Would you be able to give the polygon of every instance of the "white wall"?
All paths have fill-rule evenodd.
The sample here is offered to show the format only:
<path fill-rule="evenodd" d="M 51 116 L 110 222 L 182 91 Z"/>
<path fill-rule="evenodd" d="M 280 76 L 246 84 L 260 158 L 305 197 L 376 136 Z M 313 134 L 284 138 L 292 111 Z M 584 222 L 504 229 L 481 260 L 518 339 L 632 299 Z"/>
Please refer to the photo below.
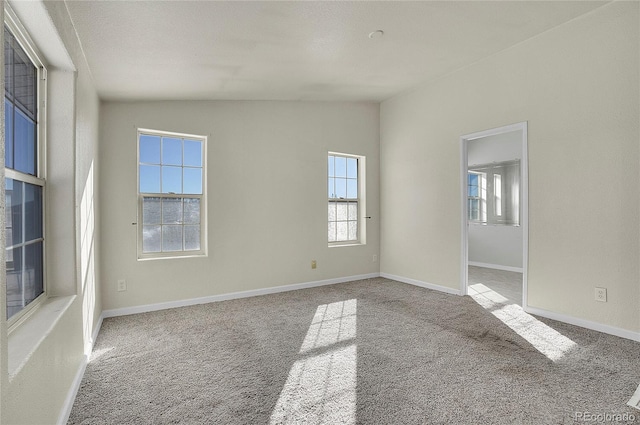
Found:
<path fill-rule="evenodd" d="M 640 275 L 639 271 L 640 199 L 634 185 L 639 181 L 639 65 L 638 2 L 614 2 L 507 50 L 412 91 L 381 103 L 381 271 L 456 289 L 460 286 L 461 234 L 459 136 L 528 120 L 529 174 L 529 269 L 528 304 L 533 307 L 634 332 L 640 331 Z M 608 303 L 594 302 L 595 286 L 608 287 Z"/>
<path fill-rule="evenodd" d="M 467 147 L 468 166 L 488 164 L 494 162 L 501 162 L 516 159 L 522 159 L 522 138 L 521 131 L 514 131 L 480 138 L 469 141 Z"/>
<path fill-rule="evenodd" d="M 63 419 L 67 400 L 73 394 L 74 382 L 85 361 L 102 309 L 96 270 L 91 260 L 95 255 L 99 235 L 96 230 L 96 214 L 92 214 L 89 201 L 97 186 L 96 175 L 99 101 L 64 2 L 35 2 L 12 2 L 16 13 L 40 48 L 48 65 L 48 105 L 47 118 L 49 122 L 47 161 L 46 241 L 47 245 L 47 290 L 50 295 L 49 301 L 9 335 L 0 357 L 7 356 L 9 365 L 0 376 L 0 387 L 3 392 L 0 422 L 11 424 L 51 424 Z M 2 328 L 6 326 L 5 315 L 1 314 Z M 2 195 L 0 203 L 5 203 Z"/>
<path fill-rule="evenodd" d="M 506 266 L 512 268 L 522 269 L 523 263 L 523 235 L 521 226 L 487 225 L 470 223 L 468 229 L 468 262 L 497 266 Z M 467 142 L 467 154 L 469 166 L 480 165 L 517 159 L 522 159 L 522 138 L 521 131 L 516 131 L 481 138 Z"/>
<path fill-rule="evenodd" d="M 486 225 L 470 223 L 468 230 L 468 262 L 487 267 L 492 266 L 522 269 L 523 246 L 522 231 L 522 226 L 494 225 Z"/>
<path fill-rule="evenodd" d="M 227 293 L 378 272 L 380 263 L 371 260 L 379 250 L 379 108 L 378 104 L 238 101 L 103 103 L 101 108 L 100 199 L 102 206 L 101 233 L 102 297 L 105 310 L 195 298 Z M 208 256 L 204 258 L 186 258 L 138 261 L 136 253 L 136 226 L 137 200 L 136 127 L 194 134 L 208 135 Z M 367 222 L 367 245 L 327 248 L 327 151 L 366 155 L 367 214 L 373 218 Z M 127 279 L 127 291 L 116 292 L 117 279 Z M 311 270 L 310 262 L 317 259 L 317 269 Z"/>

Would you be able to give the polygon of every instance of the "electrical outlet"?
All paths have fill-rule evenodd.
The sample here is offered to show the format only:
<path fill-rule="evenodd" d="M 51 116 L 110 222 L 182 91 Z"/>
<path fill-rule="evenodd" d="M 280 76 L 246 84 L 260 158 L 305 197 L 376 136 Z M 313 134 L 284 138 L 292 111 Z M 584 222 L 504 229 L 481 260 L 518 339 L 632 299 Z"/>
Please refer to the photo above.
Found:
<path fill-rule="evenodd" d="M 311 263 L 311 267 L 312 269 L 316 269 L 317 267 L 317 265 L 316 260 L 312 260 Z"/>
<path fill-rule="evenodd" d="M 117 281 L 117 291 L 122 292 L 120 291 L 125 291 L 127 290 L 126 281 L 127 280 L 121 279 Z"/>
<path fill-rule="evenodd" d="M 606 302 L 607 300 L 607 290 L 606 288 L 596 287 L 595 290 L 595 300 L 601 302 Z"/>
<path fill-rule="evenodd" d="M 377 262 L 378 256 L 375 254 L 373 254 L 372 258 L 372 262 L 375 262 L 373 263 Z"/>

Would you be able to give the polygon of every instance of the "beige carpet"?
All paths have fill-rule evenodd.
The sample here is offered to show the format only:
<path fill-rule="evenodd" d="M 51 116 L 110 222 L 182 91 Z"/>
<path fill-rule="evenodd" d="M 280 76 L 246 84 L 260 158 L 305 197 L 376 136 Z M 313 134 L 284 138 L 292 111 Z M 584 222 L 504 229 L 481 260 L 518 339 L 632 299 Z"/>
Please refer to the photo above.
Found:
<path fill-rule="evenodd" d="M 163 424 L 167 423 L 266 424 L 295 423 L 318 424 L 572 424 L 579 413 L 638 415 L 638 411 L 626 404 L 640 381 L 640 344 L 635 342 L 552 321 L 532 318 L 487 290 L 477 300 L 435 292 L 380 278 L 304 290 L 109 319 L 105 319 L 70 417 L 70 424 Z"/>

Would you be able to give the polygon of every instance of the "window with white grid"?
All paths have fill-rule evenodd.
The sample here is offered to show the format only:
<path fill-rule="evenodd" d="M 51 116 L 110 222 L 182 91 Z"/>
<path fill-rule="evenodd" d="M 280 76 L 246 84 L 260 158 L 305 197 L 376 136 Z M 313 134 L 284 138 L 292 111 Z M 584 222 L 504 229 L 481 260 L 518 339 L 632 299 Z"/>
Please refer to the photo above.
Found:
<path fill-rule="evenodd" d="M 5 74 L 4 106 L 5 142 L 5 169 L 6 307 L 7 319 L 12 319 L 12 324 L 46 296 L 44 247 L 45 243 L 44 220 L 44 194 L 45 190 L 44 159 L 44 127 L 40 125 L 44 115 L 44 101 L 46 71 L 33 44 L 17 28 L 16 18 L 11 15 L 4 26 Z"/>
<path fill-rule="evenodd" d="M 360 200 L 361 181 L 360 176 L 363 161 L 363 157 L 352 155 L 336 153 L 328 153 L 328 244 L 358 243 L 361 239 L 362 226 L 360 224 L 361 209 Z"/>
<path fill-rule="evenodd" d="M 149 130 L 138 130 L 138 229 L 138 259 L 198 255 L 205 255 L 206 227 L 206 198 L 204 189 L 206 178 L 206 137 Z"/>

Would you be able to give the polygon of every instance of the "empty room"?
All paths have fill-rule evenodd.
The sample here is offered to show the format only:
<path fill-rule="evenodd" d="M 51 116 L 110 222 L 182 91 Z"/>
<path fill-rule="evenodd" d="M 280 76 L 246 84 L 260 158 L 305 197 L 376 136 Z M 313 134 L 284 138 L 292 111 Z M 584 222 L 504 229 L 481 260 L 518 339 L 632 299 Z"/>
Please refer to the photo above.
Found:
<path fill-rule="evenodd" d="M 1 145 L 5 159 L 0 197 L 4 270 L 0 271 L 0 424 L 452 424 L 640 423 L 640 3 L 636 1 L 132 1 L 3 0 L 4 119 Z"/>

